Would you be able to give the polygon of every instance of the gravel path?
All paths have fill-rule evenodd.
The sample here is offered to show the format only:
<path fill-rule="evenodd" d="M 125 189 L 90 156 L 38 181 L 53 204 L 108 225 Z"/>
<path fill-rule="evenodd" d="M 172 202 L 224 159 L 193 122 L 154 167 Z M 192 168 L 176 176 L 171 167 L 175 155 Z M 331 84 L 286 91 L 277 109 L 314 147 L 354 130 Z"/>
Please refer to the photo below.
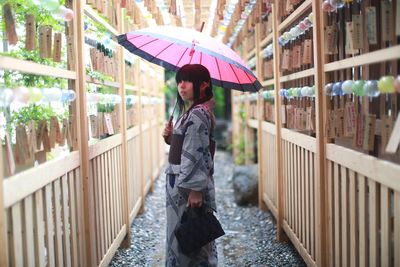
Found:
<path fill-rule="evenodd" d="M 302 259 L 298 254 L 291 243 L 279 243 L 275 241 L 276 232 L 275 221 L 271 213 L 262 211 L 253 206 L 245 207 L 237 206 L 234 201 L 232 183 L 233 164 L 229 153 L 220 152 L 216 153 L 215 171 L 216 188 L 218 211 L 217 215 L 225 231 L 226 235 L 217 240 L 219 262 L 219 266 L 241 267 L 248 266 L 254 267 L 281 266 L 299 267 L 306 266 Z M 132 224 L 132 240 L 130 249 L 119 249 L 112 260 L 109 266 L 146 266 L 159 267 L 164 266 L 165 236 L 165 177 L 163 173 L 154 185 L 154 192 L 146 196 L 145 207 L 145 212 L 137 217 Z"/>

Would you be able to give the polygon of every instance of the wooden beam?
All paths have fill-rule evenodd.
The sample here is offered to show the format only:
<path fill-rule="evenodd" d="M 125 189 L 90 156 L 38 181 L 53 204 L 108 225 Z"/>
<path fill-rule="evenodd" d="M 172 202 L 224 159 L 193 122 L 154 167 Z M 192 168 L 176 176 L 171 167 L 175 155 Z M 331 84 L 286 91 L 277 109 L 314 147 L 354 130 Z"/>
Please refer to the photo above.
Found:
<path fill-rule="evenodd" d="M 280 77 L 280 82 L 286 82 L 295 80 L 306 77 L 313 76 L 314 76 L 315 72 L 315 70 L 316 69 L 312 68 L 310 69 L 309 69 L 294 73 Z"/>
<path fill-rule="evenodd" d="M 316 159 L 315 188 L 314 192 L 316 192 L 315 200 L 316 236 L 316 242 L 315 246 L 316 250 L 316 260 L 317 266 L 327 266 L 329 261 L 329 254 L 328 250 L 329 246 L 328 241 L 328 204 L 326 188 L 326 149 L 325 151 L 327 140 L 324 133 L 326 113 L 325 115 L 326 100 L 325 95 L 323 90 L 325 81 L 323 70 L 325 60 L 324 47 L 324 26 L 323 15 L 321 7 L 321 2 L 317 0 L 313 0 L 312 5 L 314 17 L 313 36 L 315 83 L 316 93 L 315 91 L 316 119 L 316 132 L 317 148 Z"/>
<path fill-rule="evenodd" d="M 122 144 L 122 134 L 116 134 L 114 135 L 106 138 L 102 140 L 97 141 L 95 144 L 91 144 L 89 147 L 89 160 L 91 160 L 108 151 Z"/>
<path fill-rule="evenodd" d="M 114 35 L 119 35 L 119 31 L 112 26 L 105 20 L 98 15 L 95 10 L 92 9 L 89 5 L 85 5 L 84 8 L 84 14 L 86 15 L 93 20 L 102 25 L 111 33 Z"/>
<path fill-rule="evenodd" d="M 28 73 L 36 75 L 43 75 L 53 77 L 68 79 L 75 80 L 76 78 L 76 72 L 64 69 L 48 66 L 41 64 L 37 63 L 10 57 L 4 56 L 0 56 L 0 69 L 12 70 L 24 73 Z"/>
<path fill-rule="evenodd" d="M 119 86 L 121 86 L 119 82 L 110 81 L 106 81 L 102 82 L 103 81 L 96 80 L 90 77 L 86 77 L 86 82 L 89 83 L 100 85 L 105 85 L 110 87 L 119 88 L 121 87 Z"/>
<path fill-rule="evenodd" d="M 6 209 L 3 201 L 3 197 L 5 197 L 4 192 L 3 182 L 6 181 L 3 176 L 3 172 L 4 168 L 3 163 L 3 149 L 0 149 L 0 244 L 2 244 L 2 248 L 0 251 L 0 266 L 9 266 L 8 255 L 8 245 L 7 226 Z"/>
<path fill-rule="evenodd" d="M 386 48 L 371 52 L 334 62 L 328 63 L 324 65 L 324 72 L 328 72 L 345 69 L 360 66 L 383 62 L 396 60 L 400 58 L 400 45 L 396 45 L 388 48 Z M 392 74 L 395 75 L 395 73 Z"/>
<path fill-rule="evenodd" d="M 122 164 L 123 202 L 123 221 L 126 227 L 126 234 L 123 240 L 122 245 L 125 249 L 126 248 L 130 247 L 131 241 L 131 231 L 129 213 L 130 215 L 129 206 L 129 187 L 128 156 L 127 129 L 126 99 L 126 90 L 125 79 L 126 81 L 125 65 L 124 48 L 121 46 L 118 47 L 119 59 L 119 79 L 120 83 L 119 94 L 121 98 L 119 117 L 121 128 L 120 130 L 122 138 Z M 124 15 L 124 10 L 120 6 L 120 4 L 117 4 L 117 21 L 122 22 Z M 118 28 L 118 32 L 124 32 L 124 23 L 119 23 Z"/>
<path fill-rule="evenodd" d="M 77 114 L 76 113 L 77 125 L 78 144 L 80 155 L 80 168 L 83 204 L 82 210 L 83 208 L 84 235 L 81 235 L 84 237 L 86 266 L 93 266 L 97 265 L 95 228 L 94 207 L 93 182 L 89 176 L 89 159 L 88 136 L 88 130 L 86 91 L 85 51 L 84 46 L 84 7 L 85 5 L 83 1 L 73 1 L 74 7 L 74 22 L 74 41 L 76 45 L 76 60 L 77 80 L 77 94 L 76 98 Z"/>
<path fill-rule="evenodd" d="M 275 79 L 272 79 L 264 81 L 261 83 L 263 87 L 267 87 L 268 86 L 276 84 L 275 83 Z"/>
<path fill-rule="evenodd" d="M 263 39 L 260 44 L 260 47 L 263 48 L 267 46 L 267 44 L 271 42 L 273 38 L 273 33 L 269 33 L 271 34 L 268 34 L 268 36 L 265 36 L 267 37 Z"/>
<path fill-rule="evenodd" d="M 3 181 L 3 188 L 7 193 L 4 197 L 4 207 L 8 208 L 30 195 L 44 187 L 55 180 L 58 180 L 62 176 L 71 171 L 79 167 L 80 160 L 79 159 L 79 152 L 75 151 L 67 155 L 59 157 L 51 161 L 49 161 L 34 168 L 31 168 L 23 172 L 17 174 Z M 40 179 L 36 178 L 40 177 Z"/>
<path fill-rule="evenodd" d="M 291 24 L 302 16 L 306 17 L 309 14 L 304 14 L 306 10 L 310 8 L 312 4 L 312 0 L 307 0 L 305 1 L 281 23 L 277 28 L 278 34 L 282 31 L 285 30 Z"/>
<path fill-rule="evenodd" d="M 284 184 L 282 147 L 282 143 L 281 141 L 282 137 L 281 132 L 282 128 L 281 119 L 281 98 L 279 94 L 280 74 L 279 66 L 280 62 L 280 57 L 278 41 L 278 21 L 277 14 L 279 14 L 278 9 L 279 5 L 277 0 L 272 5 L 272 18 L 274 53 L 274 76 L 275 84 L 274 88 L 275 96 L 275 122 L 276 130 L 275 143 L 276 161 L 277 201 L 277 208 L 278 212 L 277 221 L 277 237 L 278 241 L 284 241 L 285 239 L 283 228 L 284 214 L 285 210 L 284 209 Z"/>

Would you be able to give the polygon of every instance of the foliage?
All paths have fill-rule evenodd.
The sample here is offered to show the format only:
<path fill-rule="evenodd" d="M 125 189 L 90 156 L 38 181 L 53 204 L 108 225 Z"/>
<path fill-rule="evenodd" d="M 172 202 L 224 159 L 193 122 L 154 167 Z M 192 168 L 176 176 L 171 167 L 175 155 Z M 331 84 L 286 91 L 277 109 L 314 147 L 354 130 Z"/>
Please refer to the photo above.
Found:
<path fill-rule="evenodd" d="M 20 125 L 27 125 L 29 121 L 34 121 L 37 128 L 39 121 L 44 120 L 49 121 L 52 116 L 57 116 L 59 120 L 63 120 L 62 119 L 65 115 L 58 116 L 57 115 L 50 106 L 42 105 L 38 105 L 32 104 L 21 108 L 17 111 L 12 112 L 10 120 L 7 125 L 7 131 L 11 134 L 15 126 Z"/>
<path fill-rule="evenodd" d="M 215 110 L 214 112 L 216 117 L 219 118 L 224 118 L 225 114 L 224 115 L 225 108 L 225 104 L 224 89 L 220 87 L 215 86 L 213 87 L 213 91 L 215 102 Z"/>
<path fill-rule="evenodd" d="M 64 27 L 63 23 L 53 18 L 49 11 L 45 10 L 42 5 L 36 5 L 30 0 L 10 0 L 8 1 L 4 1 L 5 4 L 7 2 L 11 4 L 16 23 L 18 25 L 25 25 L 25 15 L 30 14 L 34 15 L 36 20 L 37 25 L 47 25 L 51 26 L 54 30 L 59 32 L 63 31 Z M 3 19 L 1 25 L 3 32 L 5 31 L 5 24 Z M 59 4 L 65 4 L 65 0 L 61 0 Z"/>
<path fill-rule="evenodd" d="M 113 78 L 109 76 L 103 74 L 97 71 L 91 70 L 90 68 L 86 68 L 86 75 L 92 78 L 92 79 L 97 80 L 103 83 L 106 81 L 113 81 Z"/>

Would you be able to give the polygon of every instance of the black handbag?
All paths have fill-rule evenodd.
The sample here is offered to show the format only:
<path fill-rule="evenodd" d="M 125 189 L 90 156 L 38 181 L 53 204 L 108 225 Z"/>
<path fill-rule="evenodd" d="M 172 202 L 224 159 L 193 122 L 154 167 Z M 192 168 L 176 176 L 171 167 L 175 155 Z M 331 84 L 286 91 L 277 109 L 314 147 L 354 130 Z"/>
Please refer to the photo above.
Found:
<path fill-rule="evenodd" d="M 200 208 L 187 208 L 184 212 L 181 219 L 181 223 L 179 227 L 175 230 L 175 235 L 178 241 L 179 245 L 181 249 L 184 254 L 190 254 L 198 250 L 205 245 L 218 238 L 224 235 L 225 233 L 221 226 L 221 225 L 211 210 L 207 210 L 204 206 Z"/>

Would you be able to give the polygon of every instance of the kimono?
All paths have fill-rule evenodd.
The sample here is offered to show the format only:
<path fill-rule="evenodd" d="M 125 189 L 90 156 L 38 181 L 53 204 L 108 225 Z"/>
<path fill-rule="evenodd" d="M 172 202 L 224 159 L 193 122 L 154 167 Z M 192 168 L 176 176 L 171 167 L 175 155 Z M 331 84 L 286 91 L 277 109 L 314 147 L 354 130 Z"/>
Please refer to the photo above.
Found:
<path fill-rule="evenodd" d="M 213 167 L 213 160 L 209 149 L 210 139 L 213 140 L 212 127 L 214 120 L 212 112 L 213 99 L 194 107 L 180 118 L 174 126 L 173 133 L 184 135 L 180 164 L 177 165 L 169 163 L 166 169 L 166 210 L 167 216 L 166 267 L 187 267 L 208 266 L 212 267 L 217 266 L 217 249 L 214 241 L 202 247 L 198 252 L 194 252 L 190 255 L 186 255 L 182 253 L 174 233 L 175 229 L 179 226 L 181 217 L 186 208 L 188 195 L 191 190 L 203 192 L 203 205 L 216 211 L 214 180 L 210 171 Z"/>

